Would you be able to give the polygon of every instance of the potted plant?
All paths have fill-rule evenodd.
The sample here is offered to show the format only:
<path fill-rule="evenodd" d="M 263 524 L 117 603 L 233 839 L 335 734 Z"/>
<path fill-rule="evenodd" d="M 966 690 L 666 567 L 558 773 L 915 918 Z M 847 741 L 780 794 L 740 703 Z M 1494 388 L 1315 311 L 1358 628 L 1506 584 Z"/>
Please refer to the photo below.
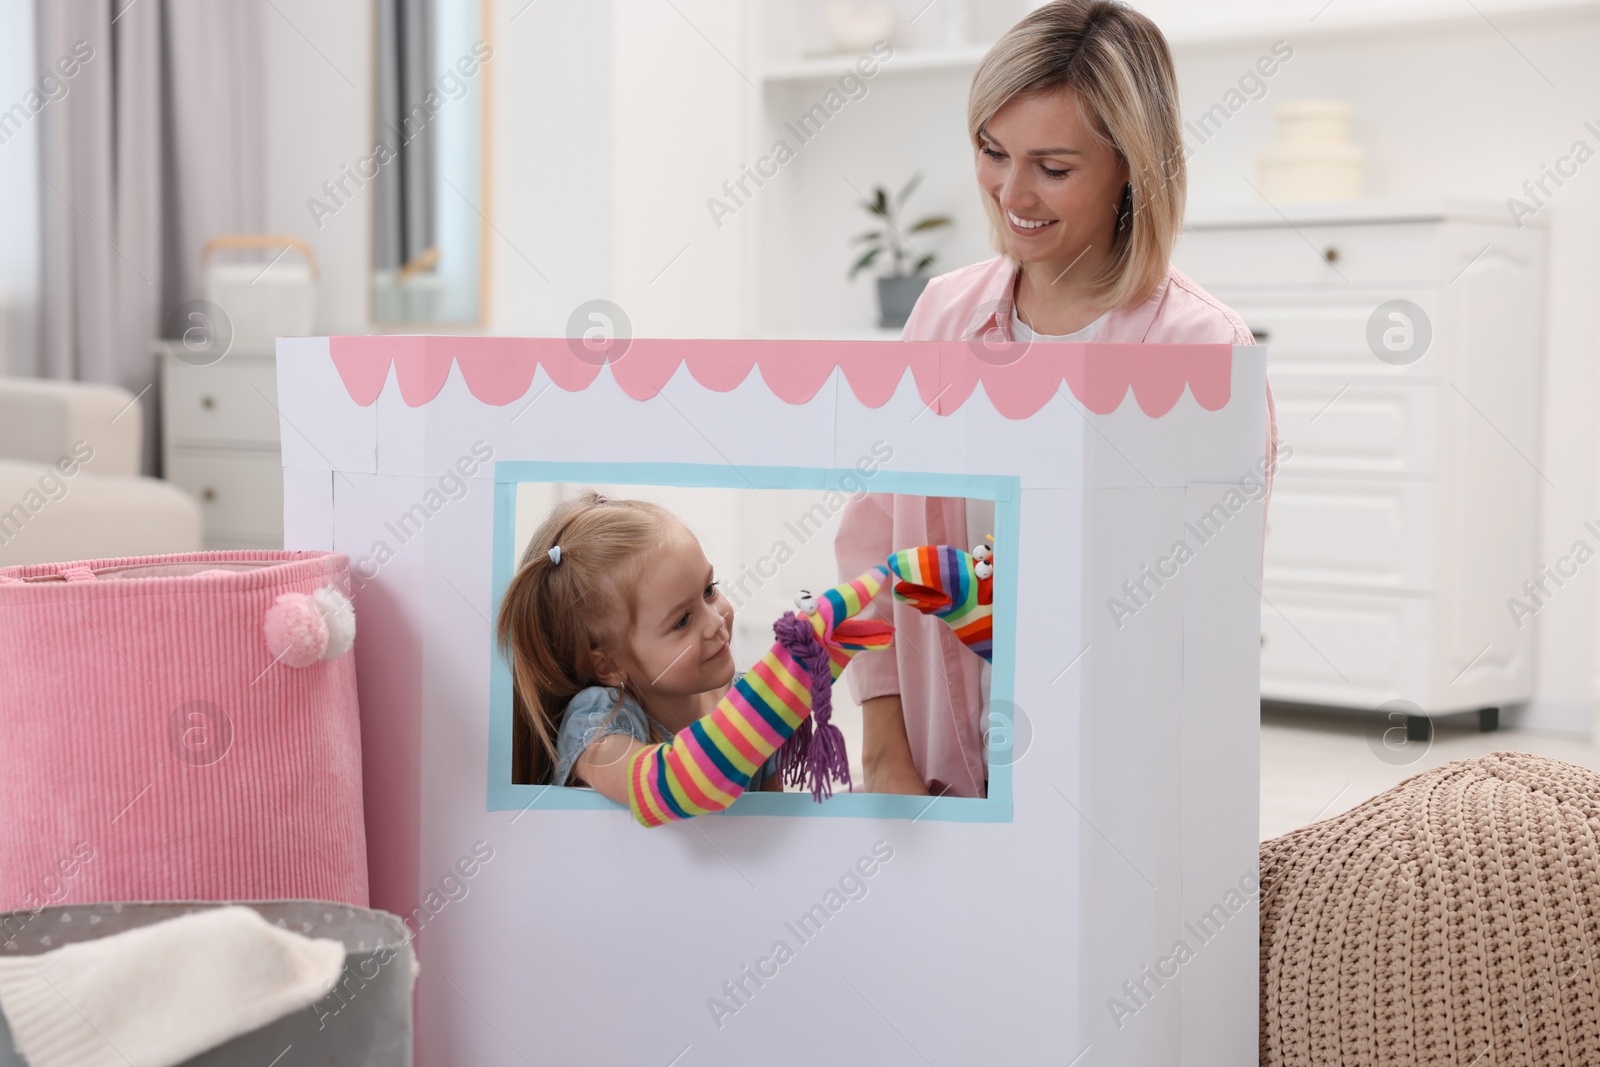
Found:
<path fill-rule="evenodd" d="M 880 327 L 902 327 L 929 278 L 923 274 L 935 259 L 934 253 L 921 253 L 909 239 L 911 235 L 952 225 L 950 217 L 942 215 L 925 216 L 904 229 L 898 219 L 906 200 L 922 179 L 919 173 L 912 176 L 897 196 L 891 198 L 883 187 L 874 187 L 872 199 L 862 200 L 862 206 L 880 225 L 876 228 L 856 236 L 851 243 L 868 245 L 851 266 L 848 277 L 853 280 L 859 272 L 877 263 L 889 267 L 877 280 Z"/>

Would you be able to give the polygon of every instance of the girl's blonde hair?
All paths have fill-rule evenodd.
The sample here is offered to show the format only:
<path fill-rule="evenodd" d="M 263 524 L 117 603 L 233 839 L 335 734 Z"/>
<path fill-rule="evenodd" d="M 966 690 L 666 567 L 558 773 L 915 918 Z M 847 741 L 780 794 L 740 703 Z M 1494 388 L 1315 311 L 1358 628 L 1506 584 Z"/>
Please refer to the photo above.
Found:
<path fill-rule="evenodd" d="M 513 783 L 565 785 L 550 781 L 557 761 L 556 739 L 565 705 L 582 689 L 601 683 L 594 672 L 595 652 L 621 649 L 633 620 L 634 591 L 644 553 L 660 545 L 680 522 L 669 510 L 649 501 L 610 499 L 590 491 L 557 505 L 534 532 L 506 592 L 497 621 L 497 638 L 513 674 Z M 550 549 L 560 545 L 560 563 L 551 560 Z"/>
<path fill-rule="evenodd" d="M 1167 276 L 1172 248 L 1182 225 L 1186 194 L 1186 167 L 1175 73 L 1167 41 L 1152 21 L 1117 0 L 1053 0 L 1024 17 L 987 52 L 974 75 L 969 98 L 968 125 L 975 153 L 982 148 L 978 133 L 1012 98 L 1068 88 L 1075 95 L 1087 126 L 1128 165 L 1131 187 L 1118 211 L 1127 213 L 1127 223 L 1114 235 L 1110 257 L 1088 285 L 1104 308 L 1144 303 Z M 991 245 L 1005 255 L 1007 227 L 994 200 L 985 193 L 981 198 L 988 221 Z"/>

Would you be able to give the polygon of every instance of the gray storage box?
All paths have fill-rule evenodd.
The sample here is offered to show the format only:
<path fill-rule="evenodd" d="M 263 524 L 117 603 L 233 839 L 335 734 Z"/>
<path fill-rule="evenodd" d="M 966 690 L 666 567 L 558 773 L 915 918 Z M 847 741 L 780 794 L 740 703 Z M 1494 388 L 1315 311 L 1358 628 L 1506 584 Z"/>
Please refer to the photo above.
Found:
<path fill-rule="evenodd" d="M 235 1067 L 240 1064 L 304 1067 L 338 1064 L 353 1067 L 411 1067 L 413 1056 L 412 1004 L 416 964 L 407 926 L 391 913 L 330 902 L 295 900 L 219 902 L 199 901 L 100 903 L 0 912 L 0 956 L 38 955 L 67 944 L 97 939 L 227 903 L 250 906 L 270 922 L 307 937 L 343 940 L 347 954 L 339 986 L 319 1002 L 184 1061 L 183 1067 Z M 27 1062 L 15 1049 L 8 1024 L 0 1014 L 0 1067 L 27 1067 Z"/>

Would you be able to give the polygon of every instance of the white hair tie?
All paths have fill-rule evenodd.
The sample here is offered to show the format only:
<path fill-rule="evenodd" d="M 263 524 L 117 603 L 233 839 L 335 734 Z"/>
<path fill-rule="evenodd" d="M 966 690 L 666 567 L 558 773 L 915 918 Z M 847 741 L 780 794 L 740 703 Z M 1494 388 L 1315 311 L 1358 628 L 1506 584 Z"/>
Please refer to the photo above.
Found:
<path fill-rule="evenodd" d="M 560 545 L 555 545 L 550 548 L 547 554 L 552 563 L 556 565 L 560 565 L 562 558 L 562 551 Z"/>

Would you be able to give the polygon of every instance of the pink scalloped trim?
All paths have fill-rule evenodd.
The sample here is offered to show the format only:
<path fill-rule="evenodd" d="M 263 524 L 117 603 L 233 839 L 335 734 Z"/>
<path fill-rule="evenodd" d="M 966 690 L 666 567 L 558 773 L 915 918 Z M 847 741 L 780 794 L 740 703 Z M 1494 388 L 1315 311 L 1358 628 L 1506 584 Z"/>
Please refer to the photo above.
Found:
<path fill-rule="evenodd" d="M 654 339 L 634 339 L 610 369 L 626 394 L 640 401 L 655 396 L 683 363 L 698 383 L 719 393 L 734 389 L 756 368 L 771 393 L 791 404 L 806 403 L 821 389 L 836 366 L 859 402 L 875 409 L 889 400 L 909 368 L 919 395 L 936 414 L 947 415 L 959 409 L 980 383 L 996 410 L 1011 419 L 1025 419 L 1039 410 L 1063 383 L 1086 408 L 1101 415 L 1117 410 L 1131 389 L 1142 412 L 1155 419 L 1169 412 L 1187 387 L 1202 408 L 1214 412 L 1227 404 L 1231 392 L 1232 348 L 1224 344 L 1035 344 L 1009 366 L 981 361 L 966 342 L 871 342 Z M 440 393 L 454 361 L 473 397 L 497 407 L 512 403 L 528 391 L 537 368 L 542 367 L 554 384 L 569 392 L 587 388 L 600 374 L 600 367 L 577 356 L 567 339 L 439 336 L 338 336 L 330 338 L 330 354 L 350 397 L 363 407 L 376 402 L 393 368 L 405 404 L 422 407 Z"/>

